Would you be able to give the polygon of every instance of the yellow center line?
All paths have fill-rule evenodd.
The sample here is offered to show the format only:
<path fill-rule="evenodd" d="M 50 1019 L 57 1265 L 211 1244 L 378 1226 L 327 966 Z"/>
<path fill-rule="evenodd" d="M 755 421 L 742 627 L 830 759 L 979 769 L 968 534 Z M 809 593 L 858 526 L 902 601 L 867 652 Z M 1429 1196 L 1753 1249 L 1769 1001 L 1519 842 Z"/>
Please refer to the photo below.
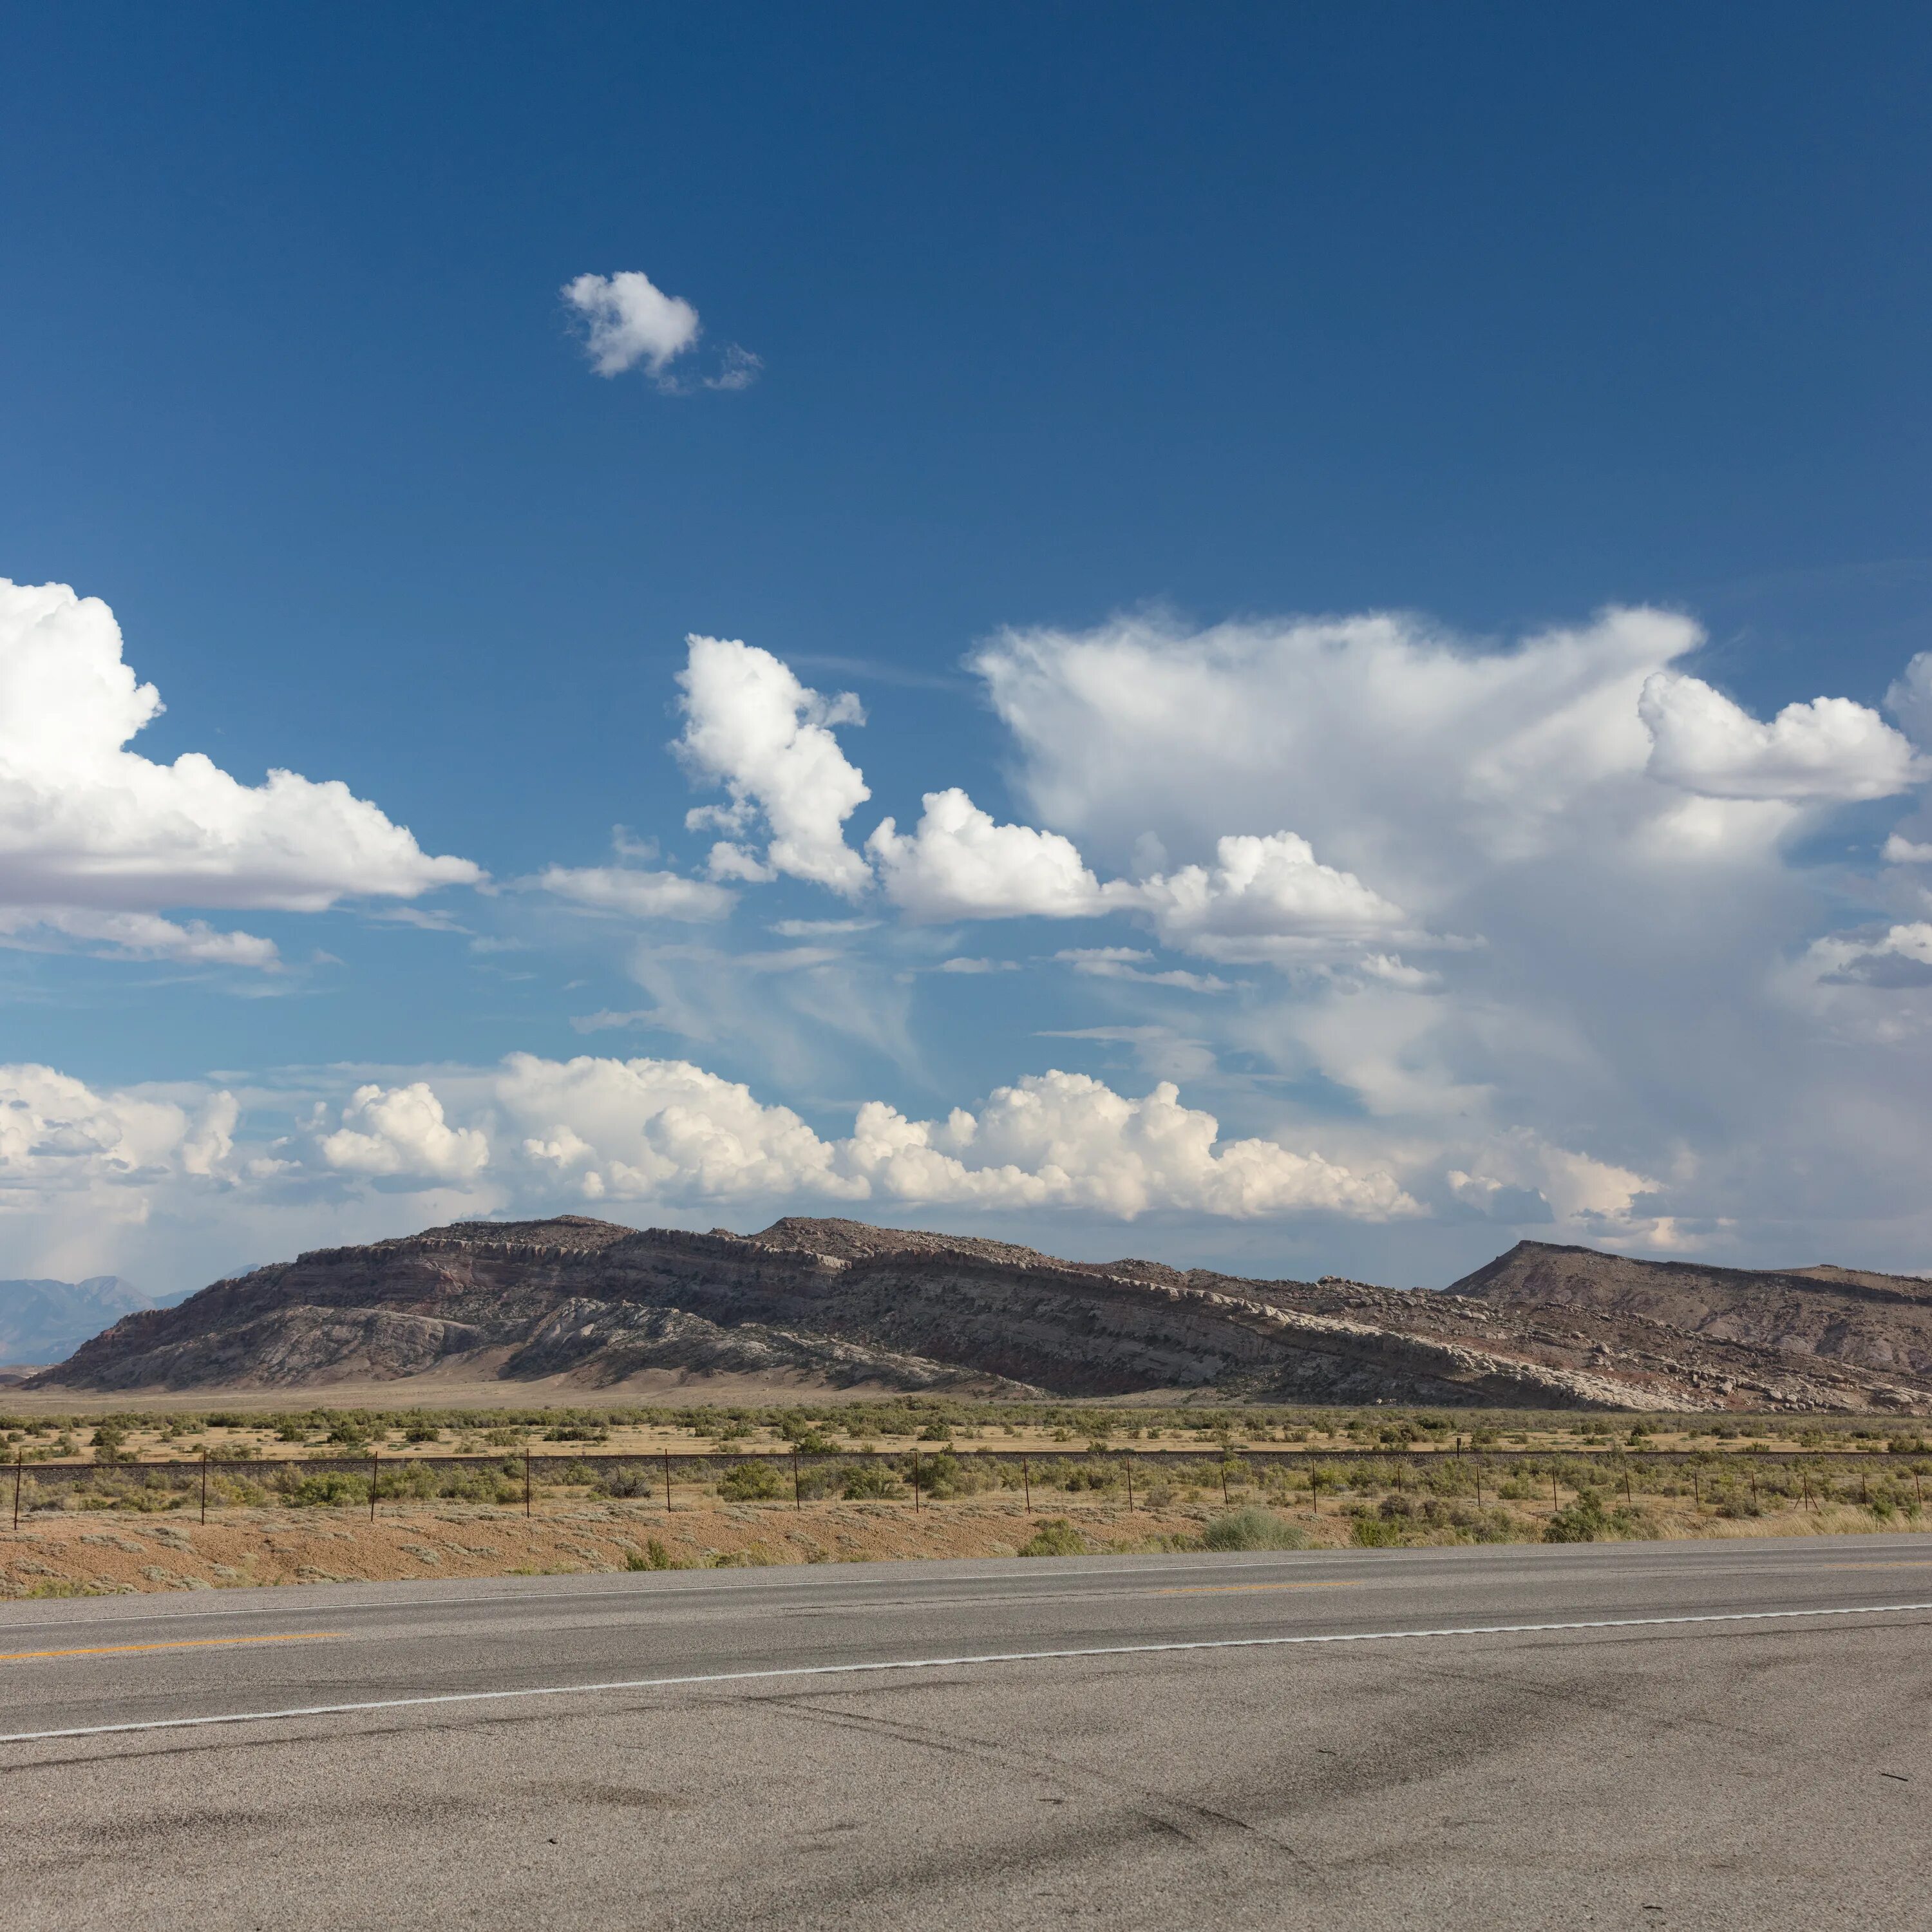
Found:
<path fill-rule="evenodd" d="M 1830 1563 L 1817 1565 L 1819 1568 L 1834 1570 L 1876 1570 L 1932 1567 L 1932 1559 L 1900 1559 L 1894 1561 L 1879 1561 Z"/>
<path fill-rule="evenodd" d="M 1222 1594 L 1251 1592 L 1343 1587 L 1360 1587 L 1363 1580 L 1314 1580 L 1216 1586 L 1184 1586 L 1156 1590 L 1150 1594 Z"/>
<path fill-rule="evenodd" d="M 210 1647 L 223 1647 L 317 1640 L 342 1636 L 346 1634 L 326 1631 L 274 1635 L 176 1640 L 0 1654 L 0 1663 L 64 1658 Z"/>

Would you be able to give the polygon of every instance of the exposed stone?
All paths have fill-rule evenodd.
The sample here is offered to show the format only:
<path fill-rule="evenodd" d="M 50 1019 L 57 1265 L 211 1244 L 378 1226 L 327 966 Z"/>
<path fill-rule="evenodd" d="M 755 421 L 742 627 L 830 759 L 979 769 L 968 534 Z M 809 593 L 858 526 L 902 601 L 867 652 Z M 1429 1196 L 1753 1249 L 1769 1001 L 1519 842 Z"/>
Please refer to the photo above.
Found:
<path fill-rule="evenodd" d="M 647 1371 L 761 1377 L 795 1385 L 1104 1396 L 1196 1389 L 1232 1397 L 1660 1410 L 1732 1407 L 1911 1410 L 1932 1400 L 1932 1284 L 1824 1268 L 1771 1274 L 1654 1263 L 1526 1243 L 1445 1292 L 1398 1291 L 1330 1276 L 1315 1282 L 1252 1280 L 1141 1260 L 1076 1264 L 998 1241 L 794 1216 L 754 1235 L 632 1229 L 578 1216 L 537 1222 L 460 1224 L 366 1246 L 320 1250 L 213 1286 L 176 1307 L 130 1313 L 32 1385 L 94 1389 L 325 1388 L 332 1383 L 403 1379 L 429 1371 L 614 1390 Z"/>

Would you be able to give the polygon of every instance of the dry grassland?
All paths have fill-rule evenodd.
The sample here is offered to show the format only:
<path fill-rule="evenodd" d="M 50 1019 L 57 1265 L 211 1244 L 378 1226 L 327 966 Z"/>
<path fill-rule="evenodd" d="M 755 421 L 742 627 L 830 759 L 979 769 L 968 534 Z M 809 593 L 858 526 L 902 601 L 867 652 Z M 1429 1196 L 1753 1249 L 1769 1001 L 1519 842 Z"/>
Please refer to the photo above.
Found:
<path fill-rule="evenodd" d="M 543 1501 L 528 1519 L 518 1509 L 464 1504 L 382 1505 L 376 1521 L 354 1510 L 218 1509 L 204 1526 L 189 1511 L 161 1519 L 63 1510 L 31 1516 L 14 1532 L 0 1524 L 0 1596 L 14 1598 L 274 1586 L 298 1583 L 616 1572 L 646 1568 L 691 1568 L 911 1558 L 1014 1556 L 1049 1522 L 1066 1522 L 1092 1553 L 1131 1553 L 1196 1546 L 1225 1513 L 1216 1502 L 1178 1502 L 1155 1510 L 1058 1495 L 1029 1514 L 1017 1498 L 974 1498 L 914 1508 L 903 1502 L 734 1505 L 706 1499 L 666 1511 L 661 1502 Z M 1680 1502 L 1647 1509 L 1642 1528 L 1661 1538 L 1838 1534 L 1925 1528 L 1916 1513 L 1880 1521 L 1870 1510 L 1844 1504 L 1730 1519 Z M 1328 1507 L 1320 1516 L 1292 1509 L 1274 1513 L 1315 1548 L 1352 1546 L 1361 1540 L 1359 1517 Z M 1543 1540 L 1554 1513 L 1546 1508 L 1508 1510 L 1509 1529 L 1485 1540 Z M 1420 1528 L 1401 1539 L 1411 1545 L 1466 1542 L 1467 1537 Z"/>

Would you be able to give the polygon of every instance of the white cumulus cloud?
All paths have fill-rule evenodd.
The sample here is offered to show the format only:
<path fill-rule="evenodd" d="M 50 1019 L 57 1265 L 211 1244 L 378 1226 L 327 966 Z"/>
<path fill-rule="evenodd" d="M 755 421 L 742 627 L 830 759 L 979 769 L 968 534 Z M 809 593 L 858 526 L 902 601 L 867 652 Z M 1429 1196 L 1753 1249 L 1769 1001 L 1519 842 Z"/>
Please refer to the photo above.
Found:
<path fill-rule="evenodd" d="M 1835 812 L 1924 781 L 1908 740 L 1870 709 L 1839 698 L 1801 701 L 1761 722 L 1682 670 L 1702 634 L 1677 613 L 1623 608 L 1504 644 L 1467 641 L 1407 615 L 1244 622 L 1192 631 L 1156 618 L 1001 634 L 975 661 L 1018 752 L 1015 779 L 1025 818 L 1072 842 L 1102 880 L 1139 858 L 1140 878 L 1101 886 L 1138 893 L 1155 938 L 1211 958 L 1264 956 L 1289 969 L 1278 986 L 1202 1012 L 1193 1023 L 1217 1058 L 1336 1099 L 1322 1124 L 1324 1154 L 1354 1168 L 1383 1160 L 1420 1192 L 1541 1205 L 1552 1238 L 1712 1246 L 1739 1258 L 1854 1250 L 1915 1266 L 1932 1233 L 1917 1180 L 1932 1136 L 1932 973 L 1918 956 L 1924 893 L 1908 876 L 1872 873 L 1857 838 L 1820 839 Z M 1932 658 L 1915 661 L 1888 697 L 1891 716 L 1924 734 Z M 1300 964 L 1292 915 L 1354 937 Z M 1253 837 L 1283 862 L 1231 866 L 1224 841 Z M 1924 819 L 1906 820 L 1886 856 L 1916 863 Z M 1402 957 L 1421 935 L 1436 935 L 1426 974 Z"/>
<path fill-rule="evenodd" d="M 1265 836 L 1235 834 L 1219 838 L 1214 866 L 1191 866 L 1131 885 L 1124 883 L 1107 888 L 1109 903 L 1144 910 L 1163 944 L 1226 963 L 1247 963 L 1304 955 L 1324 942 L 1385 940 L 1406 922 L 1401 909 L 1364 884 L 1354 874 L 1320 863 L 1308 841 L 1294 832 L 1280 832 Z"/>
<path fill-rule="evenodd" d="M 736 835 L 713 848 L 712 876 L 754 880 L 780 872 L 815 882 L 848 896 L 862 892 L 872 880 L 866 861 L 844 842 L 844 822 L 871 795 L 860 771 L 845 758 L 832 728 L 864 722 L 863 710 L 850 693 L 827 699 L 804 686 L 780 658 L 740 641 L 692 635 L 687 667 L 679 676 L 686 723 L 675 749 L 694 776 L 724 786 L 731 798 L 729 806 L 699 808 L 687 816 L 691 829 L 716 829 Z M 761 830 L 770 835 L 763 859 L 755 856 L 738 840 Z"/>
<path fill-rule="evenodd" d="M 664 295 L 642 272 L 626 271 L 605 276 L 588 272 L 574 278 L 562 290 L 563 298 L 587 323 L 586 350 L 598 374 L 612 378 L 642 363 L 652 377 L 661 376 L 670 362 L 691 348 L 698 338 L 701 326 L 697 309 L 682 298 Z"/>
<path fill-rule="evenodd" d="M 275 950 L 266 940 L 177 926 L 154 916 L 176 907 L 320 911 L 352 896 L 410 899 L 442 885 L 478 882 L 483 874 L 467 860 L 425 854 L 410 833 L 336 781 L 316 782 L 286 770 L 272 771 L 261 786 L 245 786 L 197 752 L 161 765 L 127 748 L 129 741 L 162 710 L 160 695 L 124 662 L 121 633 L 108 607 L 58 584 L 26 586 L 0 579 L 0 908 L 8 908 L 7 930 L 21 932 L 33 924 L 138 955 L 269 965 Z"/>
<path fill-rule="evenodd" d="M 1138 880 L 1099 881 L 1071 839 L 1058 832 L 996 821 L 959 788 L 925 794 L 922 815 L 912 834 L 901 834 L 888 817 L 866 842 L 887 898 L 914 919 L 928 921 L 1033 916 L 1066 920 L 1122 913 L 1140 916 L 1166 945 L 1228 963 L 1308 956 L 1321 948 L 1388 938 L 1406 925 L 1402 910 L 1351 874 L 1319 862 L 1307 840 L 1292 832 L 1223 836 L 1217 842 L 1215 866 L 1190 866 Z"/>
<path fill-rule="evenodd" d="M 696 348 L 704 332 L 698 310 L 687 300 L 666 294 L 640 271 L 621 271 L 607 276 L 589 272 L 574 278 L 561 291 L 563 301 L 584 326 L 584 350 L 596 374 L 609 379 L 640 366 L 661 390 L 688 394 L 698 388 L 725 392 L 743 391 L 756 381 L 764 367 L 760 357 L 734 342 L 718 351 L 710 373 L 694 377 L 685 374 L 692 365 L 682 361 Z"/>
<path fill-rule="evenodd" d="M 1754 718 L 1733 701 L 1698 678 L 1660 672 L 1647 679 L 1639 701 L 1639 712 L 1654 741 L 1648 769 L 1652 776 L 1690 791 L 1716 798 L 1762 800 L 1870 800 L 1898 794 L 1927 775 L 1907 740 L 1869 708 L 1844 698 L 1823 698 L 1786 706 L 1768 724 Z"/>
<path fill-rule="evenodd" d="M 1100 888 L 1072 842 L 1062 836 L 1016 824 L 998 824 L 958 788 L 925 794 L 922 818 L 911 835 L 900 835 L 892 818 L 885 818 L 867 840 L 887 898 L 915 918 L 926 920 L 1034 916 L 1060 918 L 1090 916 L 1103 910 Z"/>
<path fill-rule="evenodd" d="M 367 1176 L 410 1179 L 424 1183 L 464 1183 L 475 1178 L 490 1162 L 488 1136 L 479 1129 L 451 1126 L 446 1120 L 442 1102 L 427 1082 L 417 1082 L 396 1089 L 370 1083 L 358 1088 L 341 1113 L 342 1127 L 320 1140 L 322 1158 L 333 1169 Z"/>
<path fill-rule="evenodd" d="M 496 1099 L 520 1132 L 524 1157 L 572 1180 L 584 1199 L 814 1196 L 834 1202 L 1082 1207 L 1126 1220 L 1159 1208 L 1235 1218 L 1319 1211 L 1376 1220 L 1416 1214 L 1416 1204 L 1386 1172 L 1359 1172 L 1260 1138 L 1223 1142 L 1214 1115 L 1180 1105 L 1177 1088 L 1163 1082 L 1142 1100 L 1124 1096 L 1090 1077 L 1054 1071 L 994 1090 L 978 1114 L 956 1108 L 944 1121 L 915 1121 L 883 1102 L 862 1104 L 849 1138 L 826 1140 L 789 1108 L 760 1103 L 747 1088 L 682 1061 L 579 1058 L 561 1064 L 520 1054 L 506 1061 Z"/>

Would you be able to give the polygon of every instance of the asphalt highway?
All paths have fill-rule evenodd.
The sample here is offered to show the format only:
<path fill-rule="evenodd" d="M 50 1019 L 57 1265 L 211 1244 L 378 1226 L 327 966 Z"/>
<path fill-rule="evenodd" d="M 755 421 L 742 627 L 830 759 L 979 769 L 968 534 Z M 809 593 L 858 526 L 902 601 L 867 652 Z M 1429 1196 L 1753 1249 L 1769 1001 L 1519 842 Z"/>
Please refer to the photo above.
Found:
<path fill-rule="evenodd" d="M 0 1910 L 20 1926 L 764 1928 L 1192 1928 L 1912 1927 L 1928 1923 L 1932 1756 L 1932 1544 L 1916 1537 L 853 1565 L 300 1588 L 0 1605 Z"/>

